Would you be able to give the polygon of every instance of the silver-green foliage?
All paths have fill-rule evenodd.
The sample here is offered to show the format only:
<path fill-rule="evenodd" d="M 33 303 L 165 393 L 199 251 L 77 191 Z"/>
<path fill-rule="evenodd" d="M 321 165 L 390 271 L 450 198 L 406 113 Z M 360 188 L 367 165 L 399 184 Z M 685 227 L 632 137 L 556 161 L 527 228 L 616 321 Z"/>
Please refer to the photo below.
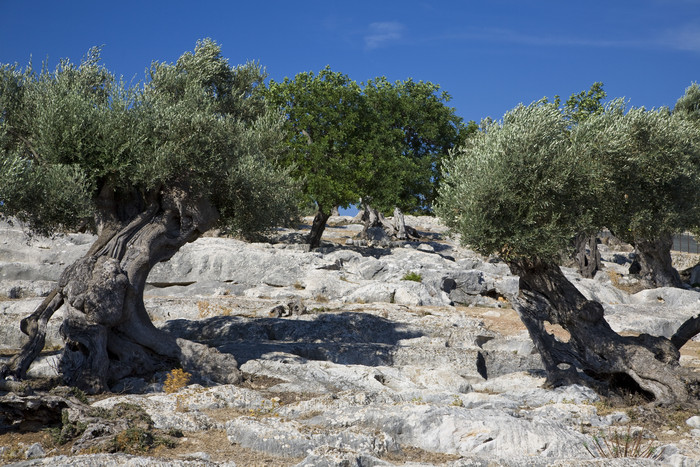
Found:
<path fill-rule="evenodd" d="M 593 232 L 606 227 L 625 240 L 633 242 L 700 226 L 700 133 L 683 112 L 672 113 L 667 109 L 625 108 L 623 100 L 614 100 L 602 111 L 593 113 L 573 124 L 556 105 L 540 102 L 518 107 L 507 113 L 501 122 L 488 122 L 447 160 L 445 179 L 440 191 L 438 213 L 462 238 L 463 242 L 486 254 L 497 253 L 507 258 L 534 258 L 555 260 L 571 246 L 571 239 L 579 232 Z"/>
<path fill-rule="evenodd" d="M 700 124 L 700 86 L 696 83 L 692 83 L 686 90 L 684 94 L 676 103 L 674 108 L 674 112 L 683 116 L 687 119 L 697 124 Z"/>
<path fill-rule="evenodd" d="M 287 169 L 279 169 L 276 164 L 283 143 L 282 115 L 266 106 L 257 89 L 266 77 L 261 67 L 253 62 L 232 68 L 221 54 L 219 46 L 211 40 L 199 41 L 194 51 L 183 54 L 176 63 L 152 63 L 146 82 L 129 85 L 114 77 L 100 62 L 99 49 L 92 49 L 78 66 L 64 59 L 53 71 L 6 65 L 0 66 L 0 198 L 3 214 L 19 216 L 39 228 L 72 227 L 95 209 L 94 201 L 102 190 L 109 189 L 119 193 L 135 192 L 146 198 L 169 186 L 178 186 L 211 200 L 220 213 L 223 225 L 243 234 L 259 232 L 284 222 L 294 210 L 293 194 L 295 187 Z"/>
<path fill-rule="evenodd" d="M 581 175 L 589 170 L 588 161 L 576 156 L 571 147 L 567 122 L 557 105 L 539 102 L 526 106 L 519 106 L 507 113 L 501 122 L 488 122 L 445 162 L 444 179 L 440 194 L 437 212 L 453 230 L 461 234 L 462 242 L 485 254 L 498 253 L 507 257 L 539 257 L 543 259 L 555 259 L 577 232 L 590 228 L 591 217 L 587 210 L 591 195 L 590 188 Z"/>
<path fill-rule="evenodd" d="M 616 100 L 607 106 L 605 112 L 597 114 L 580 123 L 573 131 L 573 143 L 578 157 L 592 160 L 599 169 L 588 182 L 596 188 L 598 195 L 597 208 L 600 223 L 628 242 L 656 238 L 662 233 L 672 233 L 697 226 L 700 221 L 700 132 L 680 113 L 672 113 L 666 108 L 647 110 L 643 108 L 625 109 L 622 100 Z"/>

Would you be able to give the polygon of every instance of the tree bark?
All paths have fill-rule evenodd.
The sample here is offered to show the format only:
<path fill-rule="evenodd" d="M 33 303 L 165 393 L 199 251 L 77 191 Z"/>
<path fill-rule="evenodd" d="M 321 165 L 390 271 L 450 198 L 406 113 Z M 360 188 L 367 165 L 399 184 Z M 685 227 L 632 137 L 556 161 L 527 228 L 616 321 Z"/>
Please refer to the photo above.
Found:
<path fill-rule="evenodd" d="M 584 278 L 593 278 L 598 270 L 603 269 L 600 254 L 597 245 L 597 236 L 584 233 L 580 233 L 576 235 L 574 240 L 575 254 L 574 258 L 579 272 Z"/>
<path fill-rule="evenodd" d="M 321 239 L 326 226 L 327 221 L 330 217 L 330 214 L 326 213 L 320 205 L 319 208 L 313 220 L 312 226 L 309 234 L 307 238 L 307 242 L 310 246 L 311 249 L 318 248 L 321 243 Z"/>
<path fill-rule="evenodd" d="M 668 339 L 645 334 L 635 337 L 621 336 L 614 332 L 604 318 L 604 310 L 600 303 L 586 299 L 564 275 L 556 264 L 522 259 L 509 261 L 510 270 L 520 277 L 520 290 L 513 303 L 528 331 L 541 357 L 547 373 L 546 385 L 553 386 L 576 383 L 590 385 L 602 392 L 632 391 L 640 393 L 657 404 L 668 404 L 678 402 L 693 402 L 700 393 L 700 382 L 697 375 L 679 365 L 680 354 L 677 346 Z M 544 321 L 562 326 L 571 336 L 568 341 L 559 340 L 545 330 Z"/>
<path fill-rule="evenodd" d="M 664 233 L 657 238 L 652 240 L 648 240 L 642 239 L 635 242 L 635 250 L 638 261 L 641 268 L 639 274 L 645 286 L 649 288 L 662 287 L 682 287 L 682 283 L 678 271 L 673 267 L 670 251 L 673 244 L 673 236 L 669 233 Z"/>
<path fill-rule="evenodd" d="M 383 231 L 385 239 L 392 238 L 398 240 L 407 240 L 410 238 L 419 238 L 420 236 L 416 230 L 411 227 L 406 225 L 404 216 L 400 208 L 395 207 L 392 221 L 387 220 L 382 213 L 368 204 L 363 202 L 363 208 L 360 219 L 364 225 L 363 230 L 358 234 L 358 238 L 365 239 L 378 239 L 377 230 Z"/>
<path fill-rule="evenodd" d="M 215 223 L 219 214 L 206 199 L 194 196 L 185 189 L 171 188 L 149 198 L 147 207 L 142 199 L 134 198 L 132 193 L 118 199 L 113 190 L 104 190 L 97 204 L 101 209 L 96 222 L 100 229 L 97 240 L 86 255 L 67 268 L 60 278 L 57 290 L 42 303 L 32 315 L 22 321 L 21 330 L 31 339 L 9 364 L 0 369 L 0 375 L 23 379 L 30 364 L 43 348 L 46 324 L 53 313 L 62 305 L 66 305 L 65 318 L 59 330 L 65 344 L 59 363 L 59 370 L 66 383 L 92 393 L 104 391 L 119 380 L 128 376 L 150 377 L 155 371 L 171 369 L 180 366 L 203 379 L 212 379 L 224 382 L 237 382 L 239 375 L 235 358 L 222 359 L 216 350 L 197 344 L 181 341 L 155 327 L 147 314 L 143 299 L 147 276 L 154 265 L 171 258 L 184 244 L 195 240 Z M 205 361 L 213 358 L 221 368 L 208 367 Z"/>

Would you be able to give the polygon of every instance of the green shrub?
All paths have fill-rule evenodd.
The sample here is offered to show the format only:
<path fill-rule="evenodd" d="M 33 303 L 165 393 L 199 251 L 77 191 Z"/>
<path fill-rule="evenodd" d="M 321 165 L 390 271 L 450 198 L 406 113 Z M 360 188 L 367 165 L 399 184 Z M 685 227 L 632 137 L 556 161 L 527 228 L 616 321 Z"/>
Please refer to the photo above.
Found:
<path fill-rule="evenodd" d="M 411 281 L 420 282 L 422 281 L 422 277 L 420 274 L 413 272 L 408 272 L 403 276 L 401 280 Z"/>

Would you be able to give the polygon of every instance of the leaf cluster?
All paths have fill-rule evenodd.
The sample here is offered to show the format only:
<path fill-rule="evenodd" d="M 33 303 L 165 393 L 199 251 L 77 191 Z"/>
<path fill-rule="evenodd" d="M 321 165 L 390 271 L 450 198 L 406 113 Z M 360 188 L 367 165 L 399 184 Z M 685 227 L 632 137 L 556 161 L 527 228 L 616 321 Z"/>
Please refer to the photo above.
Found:
<path fill-rule="evenodd" d="M 24 217 L 36 226 L 72 225 L 95 209 L 94 200 L 103 189 L 122 193 L 133 192 L 146 199 L 168 186 L 178 185 L 212 200 L 222 215 L 222 222 L 241 232 L 264 228 L 281 221 L 280 213 L 294 211 L 287 192 L 295 190 L 288 170 L 276 166 L 283 140 L 282 115 L 267 106 L 258 90 L 266 75 L 256 62 L 231 68 L 216 42 L 206 39 L 197 43 L 194 52 L 186 52 L 174 63 L 152 63 L 146 82 L 128 86 L 100 64 L 100 49 L 93 48 L 78 66 L 64 59 L 54 71 L 5 65 L 0 70 L 0 169 L 2 210 L 6 214 Z M 264 200 L 264 205 L 249 205 L 254 200 Z M 259 220 L 268 214 L 269 224 Z"/>
<path fill-rule="evenodd" d="M 651 240 L 663 233 L 674 233 L 700 225 L 700 133 L 680 114 L 671 113 L 667 108 L 648 110 L 639 107 L 626 110 L 621 100 L 614 100 L 603 112 L 582 122 L 572 133 L 572 142 L 579 157 L 592 160 L 599 169 L 590 175 L 590 184 L 597 190 L 597 224 L 608 228 L 623 240 L 632 243 L 644 239 Z"/>
<path fill-rule="evenodd" d="M 668 109 L 648 110 L 641 108 L 626 109 L 623 100 L 614 100 L 601 110 L 593 105 L 573 120 L 571 110 L 545 101 L 517 107 L 506 114 L 501 122 L 486 121 L 446 163 L 446 179 L 441 188 L 438 213 L 450 227 L 462 235 L 463 242 L 486 254 L 497 253 L 506 258 L 536 258 L 555 261 L 570 247 L 573 236 L 581 232 L 594 232 L 606 227 L 627 241 L 655 238 L 661 234 L 700 226 L 700 133 L 681 112 L 671 113 Z"/>
<path fill-rule="evenodd" d="M 360 85 L 343 74 L 326 67 L 317 74 L 305 72 L 279 82 L 271 81 L 265 97 L 285 113 L 287 120 L 289 150 L 284 160 L 294 166 L 296 175 L 304 181 L 306 197 L 327 213 L 334 206 L 346 206 L 362 199 L 385 211 L 397 206 L 407 211 L 428 211 L 435 196 L 435 183 L 439 176 L 440 160 L 457 143 L 463 123 L 446 104 L 451 98 L 434 83 L 409 80 L 391 83 L 384 76 Z"/>
<path fill-rule="evenodd" d="M 533 254 L 543 258 L 556 258 L 576 233 L 587 228 L 588 217 L 585 211 L 591 194 L 580 174 L 588 171 L 587 162 L 574 156 L 569 142 L 567 129 L 568 123 L 556 105 L 540 102 L 525 106 L 519 106 L 506 114 L 501 123 L 492 122 L 475 134 L 445 162 L 446 177 L 441 187 L 437 212 L 449 226 L 461 234 L 463 242 L 482 252 L 489 254 L 496 252 L 506 257 L 528 257 Z"/>

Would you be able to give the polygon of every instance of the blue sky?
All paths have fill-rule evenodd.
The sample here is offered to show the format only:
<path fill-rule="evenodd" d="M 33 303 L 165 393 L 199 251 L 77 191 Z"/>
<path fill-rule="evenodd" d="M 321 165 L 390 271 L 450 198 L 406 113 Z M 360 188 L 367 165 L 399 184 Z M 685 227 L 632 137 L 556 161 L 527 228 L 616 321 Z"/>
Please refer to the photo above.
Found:
<path fill-rule="evenodd" d="M 208 37 L 217 40 L 232 65 L 256 59 L 276 81 L 303 71 L 317 71 L 327 65 L 359 82 L 381 75 L 393 80 L 410 78 L 438 83 L 453 96 L 451 104 L 464 119 L 478 121 L 487 116 L 499 118 L 513 106 L 556 94 L 566 97 L 602 80 L 609 97 L 627 97 L 634 106 L 655 107 L 674 104 L 691 82 L 700 80 L 700 0 L 546 1 L 523 0 L 481 1 L 284 1 L 136 1 L 0 0 L 0 62 L 26 64 L 31 56 L 36 64 L 47 58 L 52 66 L 63 56 L 78 62 L 90 46 L 103 45 L 103 60 L 110 70 L 129 79 L 142 80 L 151 60 L 174 62 L 182 52 L 193 49 L 197 39 Z"/>

